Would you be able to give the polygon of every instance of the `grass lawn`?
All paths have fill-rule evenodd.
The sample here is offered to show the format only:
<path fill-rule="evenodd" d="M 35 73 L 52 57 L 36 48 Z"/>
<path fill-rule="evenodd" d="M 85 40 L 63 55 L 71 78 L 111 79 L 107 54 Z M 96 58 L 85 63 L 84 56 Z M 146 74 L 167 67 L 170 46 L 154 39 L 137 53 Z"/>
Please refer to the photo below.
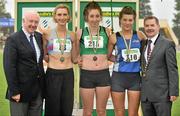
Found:
<path fill-rule="evenodd" d="M 0 65 L 1 63 L 0 70 L 0 112 L 1 116 L 10 116 L 9 109 L 9 104 L 8 100 L 5 99 L 6 90 L 7 86 L 6 80 L 4 76 L 3 65 L 3 60 L 2 53 L 0 50 Z"/>
<path fill-rule="evenodd" d="M 173 108 L 172 108 L 172 116 L 180 116 L 180 109 L 179 109 L 180 108 L 180 97 L 175 101 L 173 105 Z M 179 72 L 179 88 L 180 88 L 180 52 L 179 53 L 177 53 L 178 71 Z M 180 90 L 179 90 L 180 91 Z M 180 93 L 180 92 L 179 92 Z"/>
<path fill-rule="evenodd" d="M 3 116 L 10 116 L 9 111 L 9 107 L 8 102 L 5 98 L 6 88 L 7 87 L 6 80 L 4 76 L 3 66 L 2 59 L 2 52 L 0 52 L 0 65 L 1 63 L 0 70 L 0 115 Z M 172 116 L 180 116 L 180 109 L 179 111 L 180 105 L 180 97 L 173 105 L 172 112 Z M 178 62 L 179 72 L 180 74 L 180 53 L 178 53 L 177 56 Z M 180 79 L 179 80 L 180 82 Z"/>

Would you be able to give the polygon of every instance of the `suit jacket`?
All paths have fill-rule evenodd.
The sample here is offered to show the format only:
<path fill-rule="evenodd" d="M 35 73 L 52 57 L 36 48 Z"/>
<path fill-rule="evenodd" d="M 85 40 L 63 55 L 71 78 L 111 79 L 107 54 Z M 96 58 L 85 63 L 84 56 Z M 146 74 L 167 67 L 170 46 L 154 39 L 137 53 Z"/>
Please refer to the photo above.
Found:
<path fill-rule="evenodd" d="M 42 92 L 43 92 L 44 80 L 43 58 L 42 36 L 40 33 L 36 32 L 34 34 L 35 38 L 40 50 L 40 56 L 39 63 L 37 63 L 36 56 L 36 55 L 27 38 L 25 34 L 21 29 L 20 31 L 15 33 L 8 37 L 5 45 L 3 59 L 4 70 L 8 85 L 6 97 L 7 99 L 12 100 L 11 96 L 19 94 L 21 95 L 20 102 L 27 102 L 31 100 L 36 97 L 39 93 L 41 88 Z"/>
<path fill-rule="evenodd" d="M 172 96 L 178 96 L 179 94 L 179 90 L 178 85 L 179 87 L 178 80 L 178 70 L 176 56 L 175 44 L 171 41 L 159 35 L 155 43 L 155 46 L 152 52 L 149 64 L 146 71 L 146 76 L 142 78 L 141 100 L 144 101 L 148 99 L 150 101 L 154 102 L 165 101 L 169 101 L 171 95 Z M 143 43 L 143 45 L 145 45 L 142 51 L 141 59 L 141 63 L 142 69 L 143 71 L 145 69 L 146 61 L 144 55 L 146 49 L 147 43 L 145 40 Z"/>

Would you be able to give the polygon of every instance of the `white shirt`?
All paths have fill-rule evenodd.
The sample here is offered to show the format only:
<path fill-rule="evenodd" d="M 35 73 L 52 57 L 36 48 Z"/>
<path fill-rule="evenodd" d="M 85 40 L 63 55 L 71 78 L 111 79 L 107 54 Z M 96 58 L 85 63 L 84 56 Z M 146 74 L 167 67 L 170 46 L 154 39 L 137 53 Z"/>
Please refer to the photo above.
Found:
<path fill-rule="evenodd" d="M 38 45 L 34 36 L 34 33 L 33 35 L 33 43 L 35 48 L 36 54 L 36 58 L 38 64 L 39 62 L 40 54 L 40 50 Z M 31 33 L 30 35 L 23 27 L 22 29 L 26 36 L 29 42 L 30 42 L 30 37 Z"/>
<path fill-rule="evenodd" d="M 152 38 L 149 38 L 147 39 L 152 41 L 152 43 L 150 44 L 151 50 L 150 55 L 152 53 L 153 49 L 155 46 L 154 44 L 159 34 L 159 33 Z M 147 51 L 148 47 L 147 45 L 145 52 L 144 56 L 145 54 L 145 58 L 146 62 L 148 61 L 147 58 Z"/>

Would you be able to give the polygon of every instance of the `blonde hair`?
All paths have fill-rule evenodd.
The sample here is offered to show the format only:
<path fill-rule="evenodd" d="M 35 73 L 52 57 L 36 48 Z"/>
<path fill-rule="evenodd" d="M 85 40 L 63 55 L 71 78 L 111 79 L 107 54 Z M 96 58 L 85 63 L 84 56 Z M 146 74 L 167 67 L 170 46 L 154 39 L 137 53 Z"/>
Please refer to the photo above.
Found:
<path fill-rule="evenodd" d="M 58 23 L 57 22 L 55 18 L 56 13 L 58 9 L 63 8 L 61 9 L 66 9 L 68 12 L 69 18 L 68 22 L 69 22 L 71 18 L 70 17 L 70 9 L 67 5 L 63 4 L 58 4 L 53 11 L 53 18 L 54 22 Z"/>

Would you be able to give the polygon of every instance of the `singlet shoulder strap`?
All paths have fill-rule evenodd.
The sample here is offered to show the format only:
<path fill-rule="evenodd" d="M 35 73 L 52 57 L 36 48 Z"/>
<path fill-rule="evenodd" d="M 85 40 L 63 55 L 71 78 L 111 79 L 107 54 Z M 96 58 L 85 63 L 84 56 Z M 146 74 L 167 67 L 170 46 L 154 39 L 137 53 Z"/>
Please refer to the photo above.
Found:
<path fill-rule="evenodd" d="M 138 33 L 137 32 L 136 30 L 133 30 L 133 35 Z"/>
<path fill-rule="evenodd" d="M 100 33 L 102 29 L 103 31 L 108 38 L 108 36 L 106 32 L 106 28 L 104 26 L 100 26 Z"/>
<path fill-rule="evenodd" d="M 72 41 L 71 35 L 71 31 L 67 30 L 66 40 L 67 39 L 68 39 Z"/>
<path fill-rule="evenodd" d="M 121 37 L 121 36 L 120 32 L 116 32 L 116 36 L 117 38 L 120 37 Z"/>
<path fill-rule="evenodd" d="M 53 40 L 53 39 L 57 38 L 56 28 L 52 28 L 50 31 L 48 38 L 49 40 Z"/>
<path fill-rule="evenodd" d="M 80 43 L 84 44 L 84 38 L 83 40 L 84 32 L 86 29 L 87 31 L 87 27 L 83 28 L 82 31 L 81 36 L 79 42 L 80 40 Z"/>

